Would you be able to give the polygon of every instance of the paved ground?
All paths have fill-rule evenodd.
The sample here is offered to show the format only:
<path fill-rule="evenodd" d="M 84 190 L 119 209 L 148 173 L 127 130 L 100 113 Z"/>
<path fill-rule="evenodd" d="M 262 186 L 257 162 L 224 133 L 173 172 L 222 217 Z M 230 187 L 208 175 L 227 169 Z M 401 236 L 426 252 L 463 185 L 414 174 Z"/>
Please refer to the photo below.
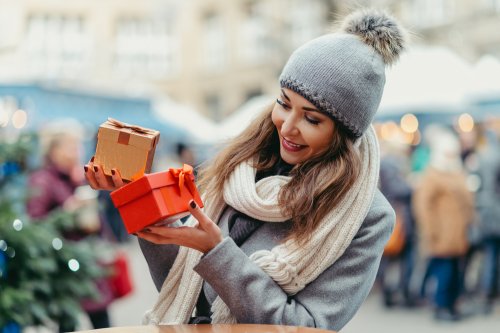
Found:
<path fill-rule="evenodd" d="M 341 332 L 348 333 L 357 333 L 361 332 L 380 333 L 420 332 L 432 333 L 451 332 L 456 333 L 469 332 L 500 332 L 500 303 L 496 307 L 494 313 L 488 316 L 475 316 L 457 323 L 438 323 L 433 320 L 430 310 L 426 308 L 409 309 L 396 309 L 388 311 L 381 306 L 378 295 L 374 292 L 367 300 L 354 318 Z M 130 256 L 136 288 L 134 294 L 115 302 L 111 308 L 113 326 L 131 326 L 140 324 L 143 313 L 154 303 L 157 293 L 151 280 L 146 264 L 135 239 L 125 247 Z M 89 328 L 84 324 L 84 328 Z"/>

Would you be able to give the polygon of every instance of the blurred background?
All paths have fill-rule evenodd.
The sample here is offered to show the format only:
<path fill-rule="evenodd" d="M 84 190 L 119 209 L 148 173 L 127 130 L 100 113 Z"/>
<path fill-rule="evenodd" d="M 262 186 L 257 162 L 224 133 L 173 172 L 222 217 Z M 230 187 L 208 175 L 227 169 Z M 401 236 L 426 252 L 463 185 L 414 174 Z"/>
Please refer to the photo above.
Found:
<path fill-rule="evenodd" d="M 196 166 L 212 156 L 224 141 L 239 133 L 264 106 L 271 104 L 279 91 L 278 75 L 292 51 L 306 41 L 332 30 L 332 24 L 354 9 L 367 6 L 387 9 L 411 31 L 410 48 L 393 68 L 388 68 L 385 92 L 374 123 L 382 148 L 381 188 L 395 208 L 403 230 L 400 236 L 394 235 L 395 248 L 386 250 L 376 284 L 361 310 L 343 331 L 369 330 L 373 332 L 410 331 L 497 331 L 500 326 L 499 286 L 500 214 L 497 206 L 500 199 L 500 33 L 500 0 L 375 0 L 371 1 L 297 0 L 72 0 L 0 0 L 0 332 L 39 332 L 140 324 L 142 314 L 152 305 L 157 295 L 135 239 L 126 234 L 107 194 L 88 191 L 83 182 L 83 165 L 94 155 L 97 129 L 108 117 L 161 131 L 153 171 L 164 170 L 186 162 Z M 423 241 L 431 233 L 456 234 L 460 236 L 443 239 L 446 248 L 462 244 L 443 262 L 435 244 Z M 130 280 L 113 283 L 126 287 L 121 293 L 106 287 L 108 268 L 123 269 L 123 261 Z M 43 208 L 44 200 L 56 187 L 56 202 Z M 32 193 L 36 185 L 45 186 L 47 192 Z M 59 162 L 67 171 L 61 181 L 60 172 Z"/>

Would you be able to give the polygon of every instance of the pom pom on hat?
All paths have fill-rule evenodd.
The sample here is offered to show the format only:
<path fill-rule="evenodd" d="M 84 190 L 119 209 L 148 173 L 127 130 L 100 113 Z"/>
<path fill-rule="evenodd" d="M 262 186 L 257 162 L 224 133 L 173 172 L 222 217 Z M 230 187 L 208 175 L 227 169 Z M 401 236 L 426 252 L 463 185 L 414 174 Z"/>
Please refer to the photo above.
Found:
<path fill-rule="evenodd" d="M 395 19 L 386 13 L 378 10 L 369 9 L 354 12 L 347 16 L 342 23 L 341 30 L 345 32 L 359 36 L 365 43 L 373 47 L 382 57 L 385 64 L 389 65 L 397 61 L 400 55 L 404 51 L 406 44 L 406 32 L 400 26 Z"/>

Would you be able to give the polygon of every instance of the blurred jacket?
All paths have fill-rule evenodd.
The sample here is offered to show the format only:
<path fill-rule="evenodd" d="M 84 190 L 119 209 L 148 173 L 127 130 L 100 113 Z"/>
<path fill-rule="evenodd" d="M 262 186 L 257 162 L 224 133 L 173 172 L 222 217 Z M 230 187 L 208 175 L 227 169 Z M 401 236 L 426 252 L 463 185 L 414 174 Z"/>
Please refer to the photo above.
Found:
<path fill-rule="evenodd" d="M 419 185 L 414 194 L 413 201 L 414 212 L 420 232 L 422 244 L 422 250 L 427 254 L 433 257 L 442 257 L 457 256 L 465 254 L 469 246 L 467 236 L 468 227 L 474 220 L 474 197 L 467 187 L 465 174 L 459 171 L 451 172 L 443 172 L 432 167 L 428 167 Z"/>
<path fill-rule="evenodd" d="M 460 156 L 461 148 L 457 137 L 449 130 L 445 128 L 433 128 L 429 136 L 430 154 L 429 164 L 425 170 L 414 193 L 413 200 L 413 207 L 420 238 L 423 253 L 436 258 L 459 256 L 464 255 L 469 247 L 468 235 L 469 225 L 474 222 L 475 210 L 474 196 L 467 186 L 466 179 L 467 175 Z"/>
<path fill-rule="evenodd" d="M 479 154 L 479 165 L 478 174 L 481 180 L 481 185 L 477 193 L 477 207 L 480 220 L 480 226 L 481 234 L 485 237 L 491 236 L 494 237 L 500 237 L 500 148 L 496 138 L 489 140 L 488 147 Z"/>

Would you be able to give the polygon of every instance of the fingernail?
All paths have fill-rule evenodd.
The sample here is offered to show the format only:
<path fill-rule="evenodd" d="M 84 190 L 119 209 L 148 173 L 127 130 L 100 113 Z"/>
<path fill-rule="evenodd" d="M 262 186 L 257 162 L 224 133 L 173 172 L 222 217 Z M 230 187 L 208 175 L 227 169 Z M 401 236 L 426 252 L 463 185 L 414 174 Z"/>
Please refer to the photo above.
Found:
<path fill-rule="evenodd" d="M 95 156 L 92 156 L 91 160 L 90 161 L 90 162 L 94 162 Z"/>
<path fill-rule="evenodd" d="M 98 172 L 98 168 L 99 167 L 95 166 L 93 168 L 95 172 Z"/>
<path fill-rule="evenodd" d="M 114 169 L 111 170 L 112 175 L 115 175 L 116 173 Z"/>
<path fill-rule="evenodd" d="M 85 173 L 86 172 L 88 171 L 88 166 L 84 166 Z"/>
<path fill-rule="evenodd" d="M 197 205 L 195 201 L 193 199 L 191 202 L 190 200 L 189 206 L 190 204 L 191 208 L 194 208 L 192 209 L 196 208 Z"/>
<path fill-rule="evenodd" d="M 146 232 L 151 232 L 151 229 L 150 228 L 146 228 L 142 230 Z"/>

